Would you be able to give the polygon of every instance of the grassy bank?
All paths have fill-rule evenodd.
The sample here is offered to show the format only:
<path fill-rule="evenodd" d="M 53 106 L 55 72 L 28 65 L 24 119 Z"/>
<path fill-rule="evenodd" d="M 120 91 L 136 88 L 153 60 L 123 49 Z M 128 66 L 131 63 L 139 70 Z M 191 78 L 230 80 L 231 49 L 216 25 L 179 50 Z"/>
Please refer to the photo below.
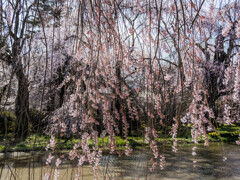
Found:
<path fill-rule="evenodd" d="M 7 143 L 7 151 L 23 151 L 40 150 L 44 150 L 49 142 L 50 138 L 49 136 L 41 135 L 31 135 L 21 142 L 10 143 L 8 142 L 4 142 L 4 139 L 2 138 L 0 146 L 0 152 L 3 152 L 5 149 Z M 227 126 L 229 125 L 225 125 L 215 129 L 215 131 L 208 133 L 208 137 L 210 142 L 235 142 L 238 138 L 240 131 L 240 127 L 235 125 Z M 68 149 L 72 149 L 74 145 L 80 141 L 76 138 L 67 139 L 61 138 L 56 138 L 56 149 L 59 150 Z M 191 134 L 191 126 L 185 127 L 179 130 L 179 135 L 178 142 L 179 144 L 184 143 L 192 143 Z M 142 146 L 149 146 L 145 142 L 145 137 L 128 137 L 131 147 Z M 164 134 L 159 130 L 159 138 L 156 139 L 159 144 L 172 144 L 173 140 L 169 135 Z M 98 145 L 107 148 L 109 144 L 108 136 L 104 138 L 99 138 Z M 120 137 L 116 137 L 116 144 L 118 148 L 123 148 L 126 144 L 126 140 Z M 89 144 L 91 148 L 94 144 L 93 140 L 90 140 Z M 204 142 L 203 137 L 200 137 L 199 142 Z"/>

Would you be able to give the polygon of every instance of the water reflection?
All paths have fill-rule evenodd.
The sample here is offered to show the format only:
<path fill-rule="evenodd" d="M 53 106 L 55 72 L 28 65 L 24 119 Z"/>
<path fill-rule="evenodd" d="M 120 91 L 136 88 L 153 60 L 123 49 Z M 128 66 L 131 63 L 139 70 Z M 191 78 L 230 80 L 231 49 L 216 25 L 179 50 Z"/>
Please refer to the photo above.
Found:
<path fill-rule="evenodd" d="M 153 179 L 240 179 L 240 146 L 220 143 L 212 143 L 209 147 L 205 147 L 202 145 L 198 145 L 197 147 L 195 159 L 197 161 L 195 169 L 193 165 L 194 156 L 192 156 L 192 144 L 181 145 L 177 153 L 173 153 L 170 146 L 160 146 L 159 154 L 164 155 L 166 158 L 165 170 L 160 170 L 159 163 L 159 159 L 157 160 L 158 164 L 154 172 L 150 172 L 151 163 L 150 160 L 152 156 L 151 151 L 141 148 L 136 149 L 130 157 L 113 155 L 104 155 L 101 160 L 101 166 L 99 169 L 99 179 Z M 0 154 L 0 179 L 43 179 L 43 175 L 47 172 L 51 172 L 53 174 L 55 167 L 53 166 L 45 167 L 45 161 L 48 155 L 44 152 L 40 153 L 8 153 L 6 159 L 4 159 L 4 154 Z M 59 179 L 75 179 L 75 175 L 77 171 L 77 162 L 68 161 L 67 157 L 63 160 L 63 164 L 59 166 L 60 175 Z M 82 173 L 80 179 L 94 179 L 92 169 L 89 165 L 85 165 L 80 169 Z M 226 161 L 223 161 L 223 157 L 227 157 Z"/>

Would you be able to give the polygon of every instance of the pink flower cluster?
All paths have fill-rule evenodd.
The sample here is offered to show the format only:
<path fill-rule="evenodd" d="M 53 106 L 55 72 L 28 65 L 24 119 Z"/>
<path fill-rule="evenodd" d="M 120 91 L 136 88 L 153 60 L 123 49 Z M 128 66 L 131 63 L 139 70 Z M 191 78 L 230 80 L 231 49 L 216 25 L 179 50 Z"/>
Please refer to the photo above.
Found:
<path fill-rule="evenodd" d="M 240 140 L 238 140 L 237 139 L 236 144 L 240 146 Z"/>
<path fill-rule="evenodd" d="M 129 141 L 127 140 L 126 140 L 125 153 L 126 156 L 130 156 L 131 152 L 132 154 L 133 149 L 131 149 L 129 145 Z"/>
<path fill-rule="evenodd" d="M 160 155 L 160 168 L 162 171 L 165 167 L 165 156 L 164 155 Z"/>
<path fill-rule="evenodd" d="M 169 81 L 170 80 L 172 76 L 169 74 L 167 74 L 164 78 L 165 81 Z"/>
<path fill-rule="evenodd" d="M 211 108 L 209 108 L 206 102 L 206 100 L 201 97 L 200 99 L 201 93 L 207 94 L 206 93 L 204 90 L 200 90 L 201 86 L 195 84 L 194 88 L 193 97 L 194 97 L 191 104 L 190 105 L 189 109 L 189 113 L 191 120 L 192 126 L 193 126 L 191 131 L 192 135 L 192 139 L 194 143 L 198 143 L 199 138 L 202 134 L 203 138 L 204 136 L 205 146 L 208 146 L 209 142 L 208 141 L 207 131 L 205 126 L 208 125 L 208 127 L 212 127 L 212 125 L 210 121 L 206 118 L 206 114 L 207 112 L 210 118 L 214 118 L 214 114 Z"/>
<path fill-rule="evenodd" d="M 153 139 L 150 145 L 151 150 L 152 149 L 154 157 L 156 160 L 158 157 L 158 149 L 157 142 L 154 140 Z"/>
<path fill-rule="evenodd" d="M 232 27 L 232 23 L 230 22 L 228 22 L 224 29 L 223 28 L 222 34 L 225 38 L 229 33 L 229 31 L 230 31 Z"/>
<path fill-rule="evenodd" d="M 54 156 L 51 155 L 53 154 L 50 154 L 47 159 L 46 161 L 46 165 L 49 165 L 54 157 Z"/>
<path fill-rule="evenodd" d="M 232 119 L 230 117 L 231 114 L 230 113 L 231 108 L 232 107 L 228 106 L 228 104 L 225 104 L 224 109 L 224 122 L 225 122 L 229 125 L 233 124 L 232 123 Z"/>
<path fill-rule="evenodd" d="M 145 130 L 145 143 L 149 143 L 150 142 L 151 128 L 150 127 L 146 127 Z"/>
<path fill-rule="evenodd" d="M 240 37 L 240 20 L 237 25 L 237 33 L 236 34 L 239 39 Z"/>
<path fill-rule="evenodd" d="M 223 83 L 224 85 L 228 85 L 229 81 L 231 77 L 232 69 L 231 65 L 230 67 L 227 68 L 225 72 L 224 77 Z"/>
<path fill-rule="evenodd" d="M 239 102 L 240 98 L 239 96 L 240 90 L 240 59 L 239 62 L 236 66 L 236 69 L 234 83 L 234 88 L 233 99 L 235 102 Z M 240 58 L 240 54 L 239 53 L 238 58 Z"/>
<path fill-rule="evenodd" d="M 63 161 L 59 158 L 58 157 L 55 164 L 57 168 L 62 162 Z"/>
<path fill-rule="evenodd" d="M 175 118 L 173 118 L 174 122 L 175 122 L 172 127 L 172 129 L 170 133 L 171 134 L 174 141 L 173 142 L 172 150 L 173 152 L 177 152 L 178 151 L 177 146 L 177 138 L 176 140 L 178 127 L 179 124 L 177 119 Z"/>
<path fill-rule="evenodd" d="M 151 171 L 152 173 L 155 169 L 157 165 L 157 161 L 156 163 L 152 157 L 150 161 L 152 163 L 152 167 L 148 169 Z"/>
<path fill-rule="evenodd" d="M 51 136 L 50 142 L 45 149 L 47 150 L 50 149 L 54 150 L 55 148 L 56 143 L 55 138 L 54 136 Z"/>
<path fill-rule="evenodd" d="M 236 144 L 240 146 L 240 133 L 239 135 L 239 140 L 236 141 Z"/>

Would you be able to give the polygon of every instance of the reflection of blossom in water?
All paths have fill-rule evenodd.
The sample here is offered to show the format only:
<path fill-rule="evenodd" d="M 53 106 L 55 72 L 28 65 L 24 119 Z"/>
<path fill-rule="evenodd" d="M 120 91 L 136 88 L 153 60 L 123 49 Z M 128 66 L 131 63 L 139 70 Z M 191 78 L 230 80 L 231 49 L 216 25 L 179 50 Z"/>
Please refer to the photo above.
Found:
<path fill-rule="evenodd" d="M 197 147 L 195 145 L 192 149 L 192 156 L 196 156 L 196 151 Z"/>
<path fill-rule="evenodd" d="M 227 159 L 227 157 L 223 157 L 223 161 L 226 161 Z"/>
<path fill-rule="evenodd" d="M 49 165 L 54 157 L 55 156 L 53 156 L 50 154 L 47 159 L 46 161 L 46 165 Z"/>
<path fill-rule="evenodd" d="M 42 180 L 49 180 L 50 178 L 50 173 L 46 173 L 44 176 L 44 179 Z"/>
<path fill-rule="evenodd" d="M 195 169 L 197 161 L 195 160 L 193 160 L 193 166 Z"/>
<path fill-rule="evenodd" d="M 54 164 L 58 167 L 61 163 L 62 162 L 61 159 L 58 158 L 56 161 L 56 164 Z"/>
<path fill-rule="evenodd" d="M 56 169 L 55 168 L 54 176 L 54 180 L 58 180 L 58 178 L 60 174 L 58 170 Z"/>

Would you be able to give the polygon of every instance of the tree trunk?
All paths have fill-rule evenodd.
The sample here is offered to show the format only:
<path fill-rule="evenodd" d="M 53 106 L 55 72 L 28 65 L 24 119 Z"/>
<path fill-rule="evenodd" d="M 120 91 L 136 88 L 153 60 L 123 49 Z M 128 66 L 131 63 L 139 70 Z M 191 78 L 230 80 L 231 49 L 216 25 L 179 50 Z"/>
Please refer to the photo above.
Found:
<path fill-rule="evenodd" d="M 116 75 L 119 81 L 119 84 L 117 84 L 118 88 L 118 90 L 121 94 L 121 79 L 122 81 L 121 74 L 121 70 L 120 65 L 118 62 L 116 65 Z M 115 92 L 117 97 L 115 103 L 115 107 L 118 112 L 120 116 L 120 118 L 122 118 L 122 114 L 120 113 L 121 111 L 121 99 L 119 95 Z M 122 120 L 119 120 L 118 123 L 119 130 L 120 134 L 119 134 L 122 138 L 123 136 L 123 124 Z M 124 111 L 123 113 L 125 113 Z"/>
<path fill-rule="evenodd" d="M 215 51 L 213 67 L 210 67 L 210 69 L 207 65 L 205 68 L 205 84 L 208 91 L 209 96 L 208 97 L 208 101 L 209 105 L 212 109 L 214 111 L 215 117 L 217 117 L 219 113 L 219 111 L 216 107 L 215 103 L 222 95 L 220 94 L 221 90 L 222 90 L 226 88 L 223 82 L 224 77 L 224 73 L 226 69 L 229 65 L 229 62 L 228 62 L 230 58 L 226 52 L 225 54 L 224 47 L 224 38 L 221 33 L 216 37 L 215 42 Z M 217 125 L 216 119 L 211 119 L 211 123 L 215 125 Z"/>
<path fill-rule="evenodd" d="M 28 80 L 23 71 L 22 65 L 19 64 L 18 68 L 16 72 L 17 77 L 18 81 L 18 88 L 16 100 L 15 105 L 15 111 L 17 120 L 16 125 L 16 137 L 20 137 L 22 138 L 26 136 L 29 131 L 30 127 L 29 110 L 29 97 L 28 84 Z"/>

